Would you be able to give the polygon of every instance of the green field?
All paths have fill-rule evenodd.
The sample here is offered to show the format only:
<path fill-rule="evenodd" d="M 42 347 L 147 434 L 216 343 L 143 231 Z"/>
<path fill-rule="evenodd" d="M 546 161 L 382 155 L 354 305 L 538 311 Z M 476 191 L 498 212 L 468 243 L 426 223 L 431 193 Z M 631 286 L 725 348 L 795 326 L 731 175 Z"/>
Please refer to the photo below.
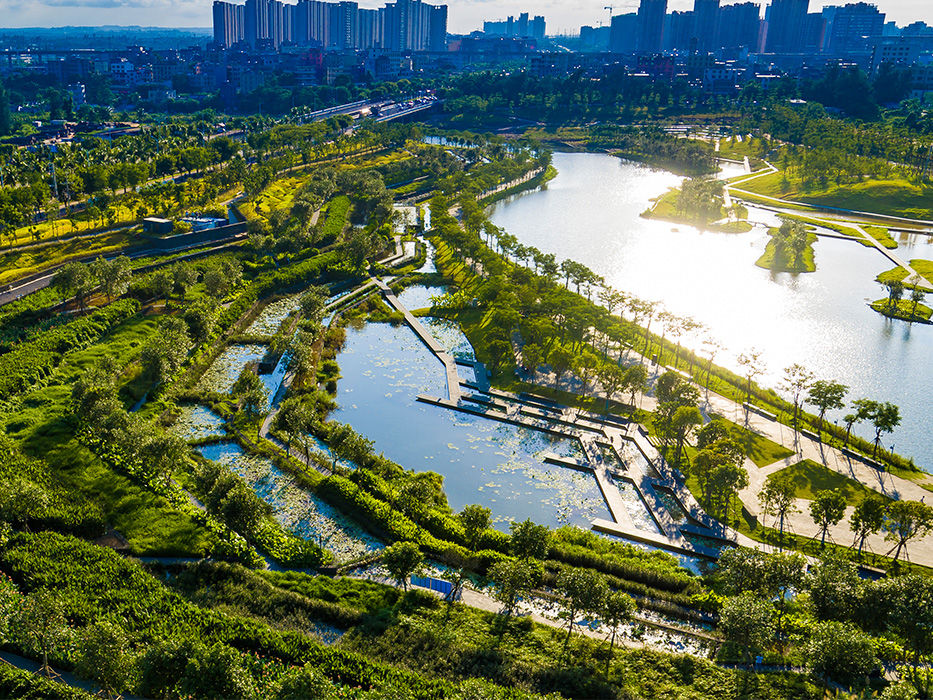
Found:
<path fill-rule="evenodd" d="M 914 184 L 906 179 L 878 180 L 845 185 L 835 185 L 819 191 L 803 191 L 791 180 L 785 188 L 782 174 L 778 172 L 751 180 L 739 186 L 740 189 L 766 196 L 785 199 L 821 206 L 840 208 L 908 218 L 930 220 L 933 216 L 933 187 Z"/>
<path fill-rule="evenodd" d="M 876 492 L 857 481 L 832 470 L 827 467 L 812 460 L 806 459 L 772 474 L 769 479 L 784 479 L 789 481 L 795 486 L 795 497 L 808 500 L 813 500 L 819 492 L 836 489 L 840 490 L 844 495 L 848 504 L 856 505 L 867 496 Z"/>
<path fill-rule="evenodd" d="M 933 261 L 924 259 L 911 259 L 908 264 L 922 277 L 933 285 Z M 887 271 L 880 273 L 876 278 L 877 281 L 882 283 L 886 282 L 897 281 L 907 282 L 908 272 L 905 268 L 899 266 Z M 913 286 L 908 284 L 909 287 Z"/>
<path fill-rule="evenodd" d="M 933 309 L 921 303 L 914 304 L 914 302 L 908 299 L 902 299 L 892 306 L 888 298 L 872 301 L 870 307 L 875 311 L 890 318 L 912 322 L 928 323 L 933 315 Z"/>

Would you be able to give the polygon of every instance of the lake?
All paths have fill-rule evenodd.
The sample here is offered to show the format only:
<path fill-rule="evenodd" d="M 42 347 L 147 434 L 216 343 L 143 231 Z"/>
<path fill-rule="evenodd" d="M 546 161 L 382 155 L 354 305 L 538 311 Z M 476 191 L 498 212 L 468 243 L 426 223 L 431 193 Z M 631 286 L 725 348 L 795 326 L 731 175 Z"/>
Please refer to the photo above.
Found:
<path fill-rule="evenodd" d="M 884 441 L 928 470 L 933 469 L 933 446 L 927 438 L 933 388 L 933 327 L 891 321 L 868 309 L 867 302 L 885 296 L 874 276 L 894 265 L 877 251 L 850 241 L 822 238 L 814 245 L 817 272 L 808 274 L 773 273 L 754 266 L 768 239 L 764 225 L 742 235 L 701 231 L 691 226 L 644 219 L 638 215 L 651 205 L 651 199 L 680 184 L 681 177 L 604 154 L 556 153 L 553 160 L 559 175 L 541 189 L 522 193 L 496 203 L 490 210 L 491 220 L 517 237 L 521 243 L 587 265 L 613 287 L 646 299 L 661 301 L 670 312 L 695 318 L 725 347 L 715 362 L 738 372 L 736 356 L 752 348 L 760 350 L 769 370 L 759 383 L 777 388 L 784 368 L 798 362 L 814 372 L 817 378 L 838 380 L 850 386 L 849 400 L 864 397 L 893 402 L 901 407 L 902 425 Z M 927 236 L 901 235 L 897 253 L 902 259 L 933 258 L 933 246 Z M 772 223 L 775 215 L 751 208 L 750 219 Z M 870 426 L 857 426 L 854 432 L 872 440 Z M 699 350 L 699 337 L 689 343 Z M 829 417 L 838 420 L 847 410 Z"/>

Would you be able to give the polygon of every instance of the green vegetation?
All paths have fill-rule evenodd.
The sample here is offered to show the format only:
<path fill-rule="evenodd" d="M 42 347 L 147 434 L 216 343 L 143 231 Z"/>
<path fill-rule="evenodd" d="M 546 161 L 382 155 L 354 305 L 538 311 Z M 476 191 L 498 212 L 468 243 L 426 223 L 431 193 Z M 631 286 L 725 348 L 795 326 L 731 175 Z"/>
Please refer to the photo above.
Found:
<path fill-rule="evenodd" d="M 788 181 L 785 174 L 779 172 L 751 180 L 741 185 L 741 189 L 765 196 L 796 201 L 821 206 L 925 220 L 933 219 L 933 187 L 915 184 L 906 178 L 872 180 L 809 190 L 802 186 L 803 181 Z M 800 182 L 796 187 L 789 182 Z"/>
<path fill-rule="evenodd" d="M 876 492 L 856 481 L 809 459 L 806 459 L 776 472 L 768 478 L 779 479 L 794 486 L 794 497 L 810 500 L 815 499 L 818 494 L 825 491 L 836 490 L 842 493 L 848 505 L 856 505 L 869 495 L 875 495 Z"/>
<path fill-rule="evenodd" d="M 777 272 L 791 272 L 795 273 L 815 271 L 816 267 L 814 259 L 813 243 L 817 240 L 816 234 L 810 232 L 800 223 L 786 218 L 779 227 L 770 229 L 771 240 L 767 243 L 765 251 L 756 263 L 757 266 Z"/>
<path fill-rule="evenodd" d="M 872 301 L 869 305 L 872 309 L 881 314 L 890 318 L 911 322 L 928 323 L 933 315 L 933 309 L 926 305 L 921 303 L 915 303 L 911 300 L 901 299 L 893 303 L 888 298 Z"/>
<path fill-rule="evenodd" d="M 880 273 L 875 279 L 882 284 L 894 281 L 903 282 L 906 288 L 910 288 L 914 286 L 908 278 L 908 271 L 904 268 L 899 266 L 887 271 Z M 908 264 L 922 277 L 933 286 L 933 261 L 922 259 L 911 259 Z"/>

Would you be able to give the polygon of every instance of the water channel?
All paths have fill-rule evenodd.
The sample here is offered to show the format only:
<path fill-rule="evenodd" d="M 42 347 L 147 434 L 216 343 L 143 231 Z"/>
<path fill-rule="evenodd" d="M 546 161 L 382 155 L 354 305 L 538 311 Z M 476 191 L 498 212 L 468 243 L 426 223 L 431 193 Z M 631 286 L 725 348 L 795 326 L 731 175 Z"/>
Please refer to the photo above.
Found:
<path fill-rule="evenodd" d="M 660 302 L 674 314 L 690 316 L 706 325 L 709 334 L 725 346 L 715 361 L 737 371 L 736 356 L 752 348 L 760 350 L 769 370 L 760 383 L 777 388 L 784 367 L 800 362 L 820 378 L 838 380 L 850 386 L 849 400 L 864 397 L 893 402 L 901 407 L 902 424 L 885 443 L 933 471 L 933 446 L 928 439 L 928 417 L 933 409 L 933 326 L 890 321 L 868 309 L 867 302 L 885 296 L 874 276 L 894 265 L 877 251 L 850 241 L 822 238 L 814 245 L 817 272 L 808 274 L 773 273 L 754 266 L 769 237 L 762 225 L 745 234 L 711 233 L 684 225 L 644 219 L 638 215 L 650 206 L 650 200 L 680 183 L 681 177 L 603 154 L 556 153 L 553 160 L 559 175 L 540 190 L 522 193 L 496 203 L 490 211 L 493 222 L 509 231 L 523 244 L 586 264 L 615 288 Z M 903 234 L 898 240 L 901 259 L 933 258 L 933 244 L 927 236 Z M 774 214 L 752 208 L 750 218 L 755 221 L 774 222 Z M 869 426 L 857 426 L 854 431 L 869 439 L 874 437 Z M 848 410 L 829 417 L 839 420 Z M 690 343 L 699 350 L 699 337 Z"/>

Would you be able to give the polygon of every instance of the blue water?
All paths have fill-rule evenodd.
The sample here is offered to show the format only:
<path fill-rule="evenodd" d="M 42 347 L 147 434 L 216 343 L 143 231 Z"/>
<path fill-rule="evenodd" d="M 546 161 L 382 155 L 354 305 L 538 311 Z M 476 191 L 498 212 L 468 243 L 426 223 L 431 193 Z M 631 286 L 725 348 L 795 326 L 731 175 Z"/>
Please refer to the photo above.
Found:
<path fill-rule="evenodd" d="M 446 382 L 442 365 L 407 327 L 368 323 L 361 330 L 347 329 L 347 345 L 337 358 L 343 377 L 338 383 L 338 409 L 332 418 L 352 425 L 356 430 L 375 442 L 376 450 L 405 467 L 420 471 L 433 471 L 442 475 L 450 506 L 456 510 L 475 502 L 490 508 L 500 528 L 506 529 L 508 521 L 527 519 L 550 526 L 573 524 L 588 527 L 594 518 L 612 519 L 592 475 L 543 463 L 543 455 L 549 452 L 582 459 L 582 449 L 577 441 L 555 438 L 541 432 L 415 402 L 418 393 L 446 396 Z"/>
<path fill-rule="evenodd" d="M 284 528 L 303 538 L 311 540 L 333 553 L 337 562 L 352 561 L 382 548 L 383 544 L 341 513 L 317 497 L 298 486 L 290 476 L 276 467 L 270 460 L 245 453 L 239 445 L 231 442 L 224 442 L 197 448 L 199 452 L 206 458 L 224 465 L 240 477 L 266 502 L 273 507 L 275 517 Z"/>

